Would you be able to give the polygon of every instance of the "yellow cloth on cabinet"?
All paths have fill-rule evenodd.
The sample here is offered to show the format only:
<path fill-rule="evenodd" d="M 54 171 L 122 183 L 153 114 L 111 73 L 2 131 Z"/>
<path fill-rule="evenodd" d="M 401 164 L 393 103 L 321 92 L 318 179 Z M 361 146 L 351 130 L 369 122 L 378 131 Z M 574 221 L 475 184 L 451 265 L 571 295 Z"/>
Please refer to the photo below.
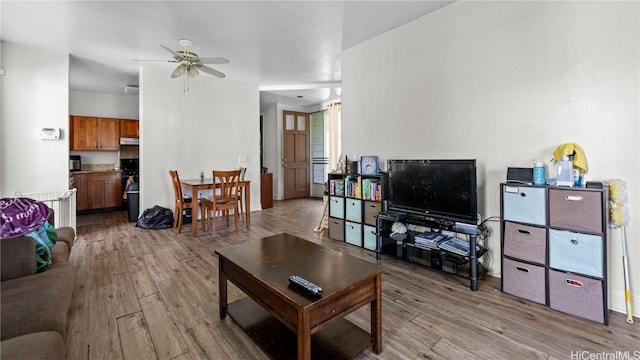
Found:
<path fill-rule="evenodd" d="M 569 156 L 573 155 L 573 165 L 581 170 L 582 174 L 587 172 L 587 164 L 585 155 L 583 149 L 578 145 L 574 143 L 565 143 L 557 147 L 553 154 L 557 162 L 561 161 L 565 155 Z"/>

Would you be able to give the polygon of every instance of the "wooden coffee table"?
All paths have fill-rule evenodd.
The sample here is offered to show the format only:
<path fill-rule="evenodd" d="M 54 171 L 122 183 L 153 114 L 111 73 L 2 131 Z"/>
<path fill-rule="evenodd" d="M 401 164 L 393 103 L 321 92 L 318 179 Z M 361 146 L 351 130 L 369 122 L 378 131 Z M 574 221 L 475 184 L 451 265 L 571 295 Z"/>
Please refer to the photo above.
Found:
<path fill-rule="evenodd" d="M 219 304 L 220 318 L 225 318 L 227 313 L 273 359 L 307 359 L 314 358 L 351 359 L 372 344 L 373 352 L 380 353 L 382 349 L 381 320 L 381 278 L 384 268 L 379 264 L 369 262 L 285 233 L 216 250 L 219 257 Z M 343 318 L 347 315 L 370 302 L 371 306 L 371 333 L 367 332 Z M 316 298 L 290 285 L 288 279 L 290 275 L 298 275 L 324 288 L 322 297 Z M 245 298 L 227 305 L 227 279 L 247 294 Z"/>

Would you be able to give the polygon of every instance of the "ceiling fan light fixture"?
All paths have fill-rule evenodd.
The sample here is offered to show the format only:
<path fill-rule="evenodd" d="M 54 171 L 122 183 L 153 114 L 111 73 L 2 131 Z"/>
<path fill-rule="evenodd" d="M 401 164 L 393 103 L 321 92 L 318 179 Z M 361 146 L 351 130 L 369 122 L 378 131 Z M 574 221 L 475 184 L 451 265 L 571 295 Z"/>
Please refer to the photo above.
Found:
<path fill-rule="evenodd" d="M 188 69 L 188 74 L 190 77 L 194 77 L 198 76 L 199 73 L 195 66 L 189 66 Z"/>
<path fill-rule="evenodd" d="M 186 66 L 183 64 L 181 64 L 176 67 L 176 69 L 171 73 L 170 77 L 172 78 L 176 78 L 184 75 L 186 71 Z"/>

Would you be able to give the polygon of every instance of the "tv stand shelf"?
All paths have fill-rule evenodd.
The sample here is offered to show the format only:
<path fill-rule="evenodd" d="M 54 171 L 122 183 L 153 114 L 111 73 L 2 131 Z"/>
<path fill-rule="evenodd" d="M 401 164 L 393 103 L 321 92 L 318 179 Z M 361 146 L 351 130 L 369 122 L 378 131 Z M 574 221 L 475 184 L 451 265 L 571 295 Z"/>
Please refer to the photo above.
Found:
<path fill-rule="evenodd" d="M 388 211 L 379 214 L 377 218 L 377 258 L 379 259 L 383 250 L 390 248 L 393 255 L 406 261 L 415 262 L 433 268 L 452 273 L 459 274 L 459 268 L 468 266 L 468 277 L 470 281 L 470 290 L 477 291 L 478 286 L 478 258 L 482 257 L 486 252 L 485 248 L 477 246 L 476 240 L 479 233 L 477 227 L 472 225 L 460 226 L 454 222 L 432 219 L 422 216 L 394 211 Z M 470 254 L 465 256 L 439 248 L 432 249 L 427 247 L 415 244 L 413 233 L 408 231 L 409 235 L 402 238 L 392 238 L 390 229 L 393 222 L 422 226 L 429 228 L 434 231 L 447 231 L 469 235 Z"/>

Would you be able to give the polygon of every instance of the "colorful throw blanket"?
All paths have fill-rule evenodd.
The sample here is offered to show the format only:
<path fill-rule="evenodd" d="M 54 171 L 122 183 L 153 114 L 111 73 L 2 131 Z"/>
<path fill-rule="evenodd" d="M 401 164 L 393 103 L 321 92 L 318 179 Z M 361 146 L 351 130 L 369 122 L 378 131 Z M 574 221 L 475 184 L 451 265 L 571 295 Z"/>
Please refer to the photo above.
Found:
<path fill-rule="evenodd" d="M 57 240 L 57 235 L 54 227 L 49 224 L 47 220 L 51 213 L 51 209 L 45 204 L 36 200 L 28 198 L 2 198 L 0 201 L 0 239 L 8 239 L 26 236 L 33 238 L 36 244 L 35 250 L 36 256 L 37 268 L 41 269 L 46 266 L 51 265 L 51 252 Z"/>
<path fill-rule="evenodd" d="M 30 198 L 2 198 L 0 201 L 0 239 L 9 239 L 19 237 L 27 234 L 35 230 L 44 225 L 51 213 L 51 209 L 46 204 Z"/>

